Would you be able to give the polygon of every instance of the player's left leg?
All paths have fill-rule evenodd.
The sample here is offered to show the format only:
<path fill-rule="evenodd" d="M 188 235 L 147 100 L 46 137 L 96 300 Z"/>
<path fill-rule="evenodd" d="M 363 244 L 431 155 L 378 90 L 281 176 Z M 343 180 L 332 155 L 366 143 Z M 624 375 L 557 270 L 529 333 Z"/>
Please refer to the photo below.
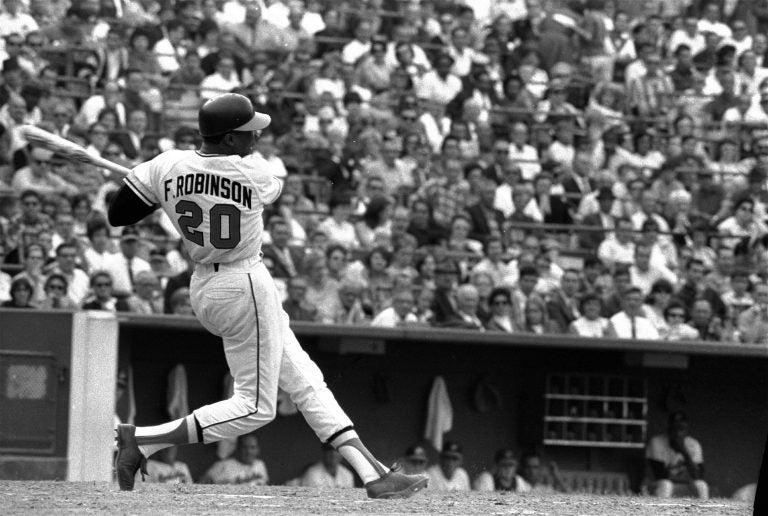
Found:
<path fill-rule="evenodd" d="M 364 445 L 355 430 L 350 419 L 343 410 L 326 384 L 319 368 L 301 347 L 289 326 L 287 315 L 281 308 L 276 319 L 282 325 L 284 350 L 282 366 L 280 370 L 279 387 L 288 393 L 320 440 L 333 445 L 358 474 L 365 484 L 369 497 L 377 498 L 407 497 L 426 487 L 428 483 L 427 475 L 406 475 L 397 468 L 391 470 L 383 466 Z"/>
<path fill-rule="evenodd" d="M 235 382 L 232 398 L 196 409 L 193 414 L 175 421 L 155 426 L 143 427 L 120 425 L 117 438 L 118 450 L 117 464 L 118 482 L 122 490 L 133 490 L 136 471 L 143 468 L 147 458 L 157 451 L 175 445 L 202 442 L 213 442 L 247 433 L 273 420 L 276 414 L 277 374 L 282 358 L 281 340 L 272 336 L 263 305 L 265 294 L 260 283 L 253 280 L 247 272 L 232 274 L 212 274 L 205 276 L 194 275 L 192 281 L 192 303 L 200 321 L 208 330 L 222 338 L 227 362 Z"/>

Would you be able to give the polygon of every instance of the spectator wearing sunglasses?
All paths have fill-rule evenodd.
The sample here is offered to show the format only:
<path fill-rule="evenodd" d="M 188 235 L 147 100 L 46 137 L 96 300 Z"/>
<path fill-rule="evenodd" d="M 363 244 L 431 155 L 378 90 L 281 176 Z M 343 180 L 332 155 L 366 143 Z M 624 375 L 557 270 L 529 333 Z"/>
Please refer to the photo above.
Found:
<path fill-rule="evenodd" d="M 112 295 L 113 289 L 113 283 L 111 275 L 105 271 L 96 271 L 91 275 L 90 282 L 91 289 L 94 296 L 81 307 L 85 310 L 102 310 L 115 312 L 118 311 L 129 311 L 129 307 L 127 303 L 124 299 L 117 299 Z"/>
<path fill-rule="evenodd" d="M 40 303 L 39 308 L 43 309 L 62 310 L 75 310 L 79 307 L 74 301 L 67 296 L 68 284 L 67 280 L 63 274 L 54 273 L 49 276 L 46 281 L 44 287 L 46 298 Z"/>
<path fill-rule="evenodd" d="M 491 318 L 485 324 L 485 329 L 493 331 L 499 331 L 511 333 L 518 331 L 514 318 L 512 308 L 512 298 L 509 290 L 502 287 L 497 287 L 492 290 L 489 297 L 490 303 Z"/>
<path fill-rule="evenodd" d="M 67 195 L 74 195 L 78 193 L 78 188 L 69 183 L 60 177 L 52 173 L 51 167 L 53 152 L 49 150 L 39 147 L 32 147 L 29 151 L 29 165 L 17 171 L 12 181 L 12 187 L 18 191 L 32 190 L 42 195 L 62 194 Z"/>
<path fill-rule="evenodd" d="M 699 340 L 700 336 L 698 331 L 691 326 L 685 323 L 687 312 L 685 307 L 679 302 L 673 301 L 664 309 L 664 314 L 667 326 L 659 331 L 662 339 L 671 341 L 690 340 Z"/>

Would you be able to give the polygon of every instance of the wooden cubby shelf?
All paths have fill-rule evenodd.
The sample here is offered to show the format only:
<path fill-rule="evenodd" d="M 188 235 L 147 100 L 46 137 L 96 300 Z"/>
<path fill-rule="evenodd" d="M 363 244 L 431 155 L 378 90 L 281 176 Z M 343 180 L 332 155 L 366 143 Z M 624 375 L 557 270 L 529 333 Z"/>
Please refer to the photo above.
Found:
<path fill-rule="evenodd" d="M 641 448 L 645 446 L 647 427 L 647 387 L 645 379 L 608 375 L 572 373 L 553 374 L 547 375 L 544 396 L 545 402 L 543 440 L 544 445 L 594 447 Z"/>

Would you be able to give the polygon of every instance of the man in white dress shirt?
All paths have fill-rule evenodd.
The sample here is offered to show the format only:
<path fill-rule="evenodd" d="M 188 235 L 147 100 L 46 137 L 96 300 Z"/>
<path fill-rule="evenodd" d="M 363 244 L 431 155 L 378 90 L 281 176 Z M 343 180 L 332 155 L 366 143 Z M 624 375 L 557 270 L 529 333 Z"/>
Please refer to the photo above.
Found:
<path fill-rule="evenodd" d="M 371 323 L 371 326 L 392 328 L 406 326 L 411 324 L 418 323 L 418 318 L 413 312 L 414 302 L 413 293 L 409 290 L 401 290 L 394 294 L 392 300 L 392 305 L 384 309 L 378 314 L 374 318 Z"/>
<path fill-rule="evenodd" d="M 146 271 L 150 271 L 151 267 L 148 262 L 137 256 L 139 241 L 138 231 L 134 228 L 129 226 L 123 229 L 120 242 L 120 252 L 110 256 L 104 263 L 104 269 L 109 272 L 113 279 L 113 294 L 117 297 L 128 297 L 133 293 L 134 287 L 134 278 L 139 272 Z"/>
<path fill-rule="evenodd" d="M 610 235 L 600 243 L 597 252 L 598 257 L 605 266 L 611 268 L 617 265 L 630 265 L 634 263 L 634 258 L 635 246 L 632 220 L 626 219 L 619 219 L 616 223 L 616 232 Z"/>
<path fill-rule="evenodd" d="M 416 88 L 417 94 L 419 98 L 429 99 L 437 103 L 444 105 L 449 103 L 462 89 L 462 82 L 460 78 L 454 74 L 451 70 L 455 62 L 452 56 L 444 53 L 438 56 L 435 61 L 435 69 L 424 74 L 420 81 L 418 81 Z"/>
<path fill-rule="evenodd" d="M 371 40 L 373 33 L 373 27 L 371 22 L 367 20 L 360 20 L 354 33 L 354 38 L 342 48 L 342 62 L 350 64 L 355 64 L 359 59 L 370 51 L 371 47 Z"/>
<path fill-rule="evenodd" d="M 635 262 L 630 268 L 631 284 L 636 287 L 640 288 L 644 296 L 649 294 L 654 283 L 658 280 L 664 279 L 668 281 L 674 286 L 677 282 L 677 277 L 673 272 L 663 265 L 651 262 L 652 249 L 650 246 L 639 244 L 635 248 Z"/>
<path fill-rule="evenodd" d="M 90 281 L 88 276 L 83 270 L 76 267 L 76 262 L 78 254 L 77 249 L 73 243 L 62 243 L 56 249 L 56 257 L 57 263 L 52 273 L 62 274 L 67 280 L 68 285 L 67 292 L 67 296 L 79 307 L 83 302 L 90 289 Z"/>
<path fill-rule="evenodd" d="M 642 308 L 643 298 L 642 291 L 637 287 L 631 287 L 624 291 L 622 298 L 622 310 L 609 319 L 617 338 L 628 339 L 655 340 L 659 339 L 659 333 L 650 320 L 643 316 Z"/>

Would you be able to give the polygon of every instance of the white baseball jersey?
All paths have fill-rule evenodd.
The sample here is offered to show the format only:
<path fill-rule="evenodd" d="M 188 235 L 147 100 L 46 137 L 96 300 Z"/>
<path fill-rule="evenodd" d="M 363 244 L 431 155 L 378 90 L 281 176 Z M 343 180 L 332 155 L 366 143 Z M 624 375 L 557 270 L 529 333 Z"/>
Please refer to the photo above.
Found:
<path fill-rule="evenodd" d="M 152 482 L 172 484 L 187 483 L 193 483 L 192 477 L 187 465 L 182 462 L 175 462 L 171 465 L 160 461 L 149 459 L 147 463 L 148 481 Z"/>
<path fill-rule="evenodd" d="M 235 484 L 266 485 L 269 479 L 265 463 L 259 459 L 255 460 L 252 464 L 243 464 L 233 457 L 216 462 L 205 475 L 206 479 L 215 484 Z"/>
<path fill-rule="evenodd" d="M 159 205 L 166 213 L 181 236 L 193 261 L 200 264 L 225 263 L 256 257 L 261 251 L 263 228 L 262 214 L 264 206 L 272 203 L 280 196 L 282 181 L 266 172 L 271 169 L 262 157 L 252 155 L 242 158 L 236 155 L 210 155 L 191 150 L 172 150 L 161 154 L 152 160 L 136 166 L 124 180 L 125 184 L 148 205 Z"/>

